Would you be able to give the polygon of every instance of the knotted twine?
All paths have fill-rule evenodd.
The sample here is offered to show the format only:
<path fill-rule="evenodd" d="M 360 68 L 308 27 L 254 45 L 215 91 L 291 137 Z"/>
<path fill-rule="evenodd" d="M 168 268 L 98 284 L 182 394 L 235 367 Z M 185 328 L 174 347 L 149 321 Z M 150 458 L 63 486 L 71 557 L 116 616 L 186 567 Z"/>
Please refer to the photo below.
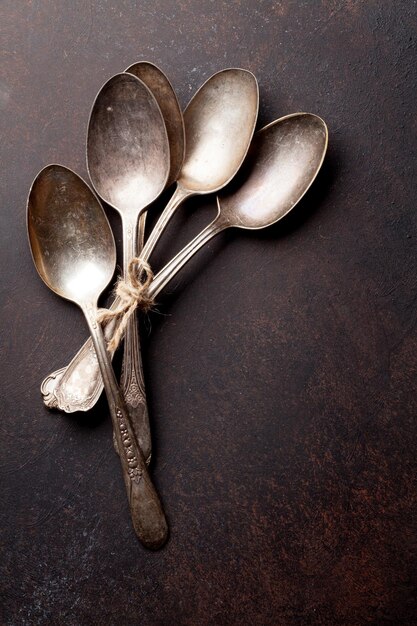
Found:
<path fill-rule="evenodd" d="M 108 351 L 115 351 L 119 345 L 124 334 L 129 320 L 132 315 L 137 308 L 145 312 L 149 311 L 154 303 L 153 298 L 149 297 L 147 291 L 153 279 L 153 273 L 148 263 L 139 257 L 134 257 L 129 264 L 126 278 L 119 277 L 116 284 L 114 292 L 117 297 L 121 300 L 116 308 L 112 310 L 108 309 L 100 309 L 97 319 L 100 323 L 107 323 L 112 320 L 119 322 L 108 344 Z"/>

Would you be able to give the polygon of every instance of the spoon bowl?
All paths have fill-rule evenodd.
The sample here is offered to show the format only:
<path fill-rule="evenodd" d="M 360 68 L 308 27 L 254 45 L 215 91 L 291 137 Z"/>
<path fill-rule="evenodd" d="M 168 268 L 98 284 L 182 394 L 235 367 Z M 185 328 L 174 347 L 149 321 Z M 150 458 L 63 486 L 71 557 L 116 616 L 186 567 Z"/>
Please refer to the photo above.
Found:
<path fill-rule="evenodd" d="M 94 103 L 90 117 L 87 136 L 87 156 L 89 176 L 97 193 L 123 216 L 136 218 L 141 211 L 158 197 L 165 187 L 170 167 L 169 144 L 165 125 L 161 111 L 152 93 L 142 81 L 132 74 L 122 73 L 114 76 L 102 87 Z"/>
<path fill-rule="evenodd" d="M 54 164 L 46 167 L 38 174 L 32 186 L 28 202 L 27 225 L 34 263 L 40 276 L 50 289 L 59 295 L 82 306 L 86 302 L 94 302 L 112 278 L 116 262 L 116 251 L 114 239 L 108 220 L 95 195 L 78 175 L 63 166 Z"/>
<path fill-rule="evenodd" d="M 258 84 L 254 75 L 248 70 L 230 68 L 216 73 L 201 86 L 184 111 L 184 120 L 186 136 L 186 154 L 178 183 L 180 187 L 194 193 L 205 194 L 215 192 L 227 184 L 239 168 L 247 152 L 255 128 L 258 110 L 259 98 Z"/>
<path fill-rule="evenodd" d="M 256 134 L 244 165 L 236 181 L 217 196 L 221 219 L 227 221 L 229 226 L 248 229 L 259 229 L 271 225 L 286 215 L 306 192 L 314 180 L 322 164 L 327 147 L 328 139 L 327 127 L 320 117 L 307 113 L 296 113 L 274 121 Z"/>

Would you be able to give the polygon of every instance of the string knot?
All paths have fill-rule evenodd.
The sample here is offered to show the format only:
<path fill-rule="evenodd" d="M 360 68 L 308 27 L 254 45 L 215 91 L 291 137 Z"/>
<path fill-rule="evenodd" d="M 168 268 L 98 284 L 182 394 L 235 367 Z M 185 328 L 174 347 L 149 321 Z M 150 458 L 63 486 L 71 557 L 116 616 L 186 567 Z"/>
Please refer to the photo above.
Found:
<path fill-rule="evenodd" d="M 126 278 L 119 277 L 114 291 L 120 302 L 114 310 L 105 309 L 101 309 L 98 314 L 98 321 L 107 323 L 111 320 L 115 320 L 119 322 L 117 327 L 111 339 L 108 344 L 108 348 L 111 352 L 116 350 L 125 332 L 129 319 L 137 308 L 143 311 L 149 311 L 154 303 L 153 299 L 148 296 L 148 289 L 153 279 L 153 273 L 148 263 L 139 257 L 134 257 L 129 264 Z"/>

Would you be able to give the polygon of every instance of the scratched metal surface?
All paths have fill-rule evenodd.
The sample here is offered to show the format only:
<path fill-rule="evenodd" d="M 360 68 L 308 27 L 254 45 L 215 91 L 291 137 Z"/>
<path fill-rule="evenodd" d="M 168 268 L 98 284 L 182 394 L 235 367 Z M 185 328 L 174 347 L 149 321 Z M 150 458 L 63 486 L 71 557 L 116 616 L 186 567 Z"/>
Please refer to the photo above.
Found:
<path fill-rule="evenodd" d="M 3 1 L 0 6 L 3 37 L 0 92 L 2 134 L 1 237 L 1 494 L 1 623 L 7 625 L 60 624 L 223 625 L 410 625 L 416 623 L 416 383 L 417 379 L 415 177 L 416 12 L 414 3 L 342 1 L 298 2 L 132 1 Z M 257 73 L 261 92 L 260 126 L 283 114 L 305 109 L 323 116 L 330 128 L 330 149 L 322 173 L 297 210 L 282 223 L 262 233 L 229 232 L 209 245 L 160 299 L 159 311 L 143 323 L 145 365 L 154 436 L 153 474 L 170 520 L 171 538 L 164 550 L 151 554 L 140 547 L 131 528 L 118 461 L 112 449 L 111 427 L 104 400 L 88 415 L 65 416 L 44 410 L 38 388 L 44 375 L 67 362 L 86 335 L 80 312 L 47 290 L 33 268 L 25 233 L 25 198 L 35 174 L 48 162 L 61 162 L 85 176 L 84 140 L 89 110 L 98 89 L 110 75 L 143 58 L 159 64 L 171 78 L 183 106 L 206 77 L 225 66 L 243 66 Z M 188 201 L 153 257 L 156 268 L 201 228 L 215 212 L 214 198 Z M 109 208 L 108 213 L 120 242 L 119 220 Z"/>

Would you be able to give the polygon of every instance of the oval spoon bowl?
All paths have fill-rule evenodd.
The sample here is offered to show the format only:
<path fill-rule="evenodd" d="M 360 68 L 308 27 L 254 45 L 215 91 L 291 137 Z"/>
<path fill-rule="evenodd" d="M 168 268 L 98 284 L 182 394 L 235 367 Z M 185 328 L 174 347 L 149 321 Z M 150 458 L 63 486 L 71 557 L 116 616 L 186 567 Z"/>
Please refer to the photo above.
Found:
<path fill-rule="evenodd" d="M 222 219 L 226 219 L 236 227 L 248 229 L 255 229 L 267 227 L 282 218 L 296 205 L 312 184 L 323 162 L 328 144 L 328 131 L 325 122 L 318 116 L 308 113 L 296 113 L 276 120 L 256 133 L 246 160 L 236 180 L 218 195 L 218 205 L 221 210 Z"/>
<path fill-rule="evenodd" d="M 210 193 L 215 192 L 228 183 L 242 164 L 248 149 L 255 128 L 259 104 L 259 91 L 256 78 L 250 71 L 236 68 L 223 70 L 212 76 L 201 86 L 184 111 L 184 120 L 186 135 L 186 154 L 178 184 L 183 188 L 196 193 Z"/>
<path fill-rule="evenodd" d="M 84 301 L 94 301 L 112 278 L 116 263 L 115 243 L 108 220 L 96 196 L 79 176 L 64 166 L 52 164 L 45 167 L 34 180 L 29 196 L 27 208 L 27 227 L 33 259 L 39 275 L 49 288 L 59 295 L 76 303 L 80 303 L 80 297 Z"/>

